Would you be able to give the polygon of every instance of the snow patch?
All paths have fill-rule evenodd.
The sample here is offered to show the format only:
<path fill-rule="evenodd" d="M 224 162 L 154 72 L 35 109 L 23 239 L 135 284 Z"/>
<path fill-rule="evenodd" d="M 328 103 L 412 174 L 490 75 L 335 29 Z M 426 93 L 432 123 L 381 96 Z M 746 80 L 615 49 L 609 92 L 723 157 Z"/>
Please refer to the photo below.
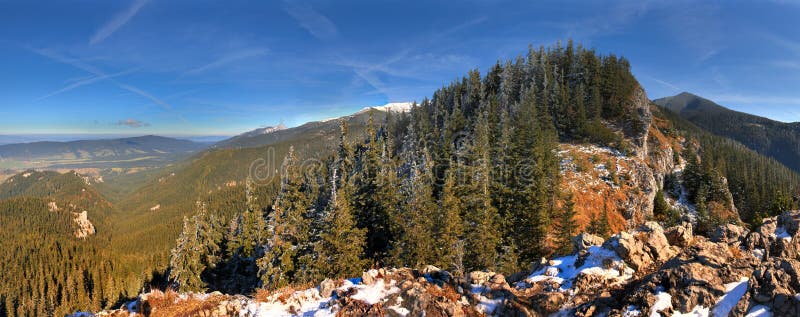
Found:
<path fill-rule="evenodd" d="M 400 292 L 399 288 L 395 286 L 396 282 L 392 279 L 387 285 L 382 278 L 372 284 L 366 285 L 361 284 L 354 287 L 358 292 L 350 298 L 358 300 L 366 303 L 372 305 L 383 302 L 387 296 Z"/>
<path fill-rule="evenodd" d="M 667 309 L 672 307 L 671 299 L 671 295 L 667 292 L 660 291 L 656 293 L 656 300 L 651 307 L 650 317 L 661 317 L 659 312 Z"/>
<path fill-rule="evenodd" d="M 472 285 L 470 290 L 472 294 L 477 295 L 478 301 L 476 308 L 478 311 L 490 316 L 495 314 L 495 313 L 504 300 L 504 298 L 495 298 L 491 299 L 483 295 L 489 292 L 489 290 L 487 287 L 480 285 Z"/>
<path fill-rule="evenodd" d="M 768 307 L 761 305 L 757 305 L 752 308 L 745 317 L 772 317 L 772 314 Z"/>
<path fill-rule="evenodd" d="M 623 313 L 623 317 L 637 317 L 642 316 L 642 312 L 636 307 L 632 305 L 629 305 Z"/>
<path fill-rule="evenodd" d="M 627 266 L 617 255 L 614 251 L 608 250 L 598 246 L 591 246 L 583 264 L 576 268 L 577 255 L 573 255 L 557 258 L 550 261 L 550 265 L 543 268 L 531 274 L 525 281 L 531 284 L 542 282 L 553 282 L 559 284 L 562 291 L 570 289 L 575 278 L 582 274 L 602 276 L 606 279 L 618 283 L 624 282 L 632 277 L 634 270 Z"/>
<path fill-rule="evenodd" d="M 787 241 L 791 241 L 792 237 L 786 230 L 785 228 L 781 226 L 782 227 L 776 227 L 775 232 L 771 236 L 777 239 L 786 239 Z"/>
<path fill-rule="evenodd" d="M 760 260 L 763 260 L 765 254 L 765 250 L 760 248 L 754 248 L 752 251 L 752 255 L 756 258 Z"/>
<path fill-rule="evenodd" d="M 743 277 L 737 282 L 725 284 L 726 293 L 718 299 L 712 311 L 712 316 L 717 317 L 728 316 L 731 310 L 735 307 L 742 297 L 747 291 L 749 283 L 749 278 Z"/>
<path fill-rule="evenodd" d="M 383 106 L 369 107 L 364 108 L 362 111 L 372 109 L 388 112 L 407 112 L 411 110 L 413 103 L 411 102 L 398 102 L 394 103 L 389 103 Z"/>

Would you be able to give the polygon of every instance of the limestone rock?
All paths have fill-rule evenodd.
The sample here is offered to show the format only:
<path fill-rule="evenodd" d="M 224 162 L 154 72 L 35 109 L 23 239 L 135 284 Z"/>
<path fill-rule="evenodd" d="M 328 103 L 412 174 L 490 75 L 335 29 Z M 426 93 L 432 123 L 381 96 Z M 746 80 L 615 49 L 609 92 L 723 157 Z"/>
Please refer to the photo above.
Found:
<path fill-rule="evenodd" d="M 598 246 L 602 245 L 605 241 L 603 238 L 589 233 L 584 232 L 576 236 L 572 239 L 574 253 L 577 253 L 583 250 L 585 250 L 592 246 Z"/>
<path fill-rule="evenodd" d="M 686 247 L 692 242 L 693 238 L 693 228 L 691 223 L 687 222 L 681 225 L 672 227 L 666 229 L 664 233 L 670 245 L 681 247 Z"/>

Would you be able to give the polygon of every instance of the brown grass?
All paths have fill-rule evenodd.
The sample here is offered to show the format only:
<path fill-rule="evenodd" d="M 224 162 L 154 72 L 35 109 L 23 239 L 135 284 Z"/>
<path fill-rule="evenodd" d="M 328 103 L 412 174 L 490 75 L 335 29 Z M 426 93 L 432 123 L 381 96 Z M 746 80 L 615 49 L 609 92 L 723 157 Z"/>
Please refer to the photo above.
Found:
<path fill-rule="evenodd" d="M 174 291 L 167 291 L 166 293 L 156 292 L 150 296 L 145 304 L 145 310 L 150 312 L 149 316 L 158 317 L 185 317 L 198 316 L 204 311 L 210 311 L 218 307 L 220 302 L 225 300 L 226 296 L 211 296 L 203 300 L 191 297 L 185 300 L 180 300 Z"/>
<path fill-rule="evenodd" d="M 446 285 L 442 288 L 432 284 L 426 285 L 426 292 L 436 297 L 446 298 L 451 301 L 455 302 L 459 301 L 461 297 L 451 285 Z"/>
<path fill-rule="evenodd" d="M 270 291 L 270 290 L 264 288 L 258 289 L 251 295 L 256 301 L 265 302 L 269 301 L 270 297 L 277 294 L 277 300 L 284 304 L 291 296 L 291 295 L 300 290 L 304 290 L 313 288 L 317 285 L 309 282 L 307 283 L 300 283 L 294 284 L 275 290 Z"/>
<path fill-rule="evenodd" d="M 743 255 L 740 249 L 737 247 L 728 246 L 728 250 L 732 257 L 736 258 L 737 259 L 742 258 Z"/>

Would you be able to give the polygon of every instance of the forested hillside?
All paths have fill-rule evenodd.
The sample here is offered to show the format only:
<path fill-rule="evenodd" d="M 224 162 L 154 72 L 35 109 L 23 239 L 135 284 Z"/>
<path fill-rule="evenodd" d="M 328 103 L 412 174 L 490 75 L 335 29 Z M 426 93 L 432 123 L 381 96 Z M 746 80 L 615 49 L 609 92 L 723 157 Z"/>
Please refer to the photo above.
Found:
<path fill-rule="evenodd" d="M 9 191 L 6 184 L 2 185 L 4 196 L 11 195 L 15 198 L 0 199 L 0 259 L 0 305 L 0 316 L 62 316 L 73 312 L 79 308 L 96 310 L 111 307 L 137 293 L 148 277 L 126 265 L 126 257 L 110 244 L 113 234 L 112 227 L 105 215 L 112 207 L 74 174 L 43 173 L 29 172 L 14 178 L 31 179 L 27 190 L 19 192 Z M 91 232 L 79 238 L 77 233 L 86 223 L 76 222 L 83 210 L 87 211 Z"/>
<path fill-rule="evenodd" d="M 655 103 L 672 111 L 703 129 L 714 134 L 732 139 L 761 154 L 773 158 L 797 172 L 800 172 L 800 123 L 786 123 L 728 109 L 709 100 L 686 92 L 677 95 L 654 100 Z"/>

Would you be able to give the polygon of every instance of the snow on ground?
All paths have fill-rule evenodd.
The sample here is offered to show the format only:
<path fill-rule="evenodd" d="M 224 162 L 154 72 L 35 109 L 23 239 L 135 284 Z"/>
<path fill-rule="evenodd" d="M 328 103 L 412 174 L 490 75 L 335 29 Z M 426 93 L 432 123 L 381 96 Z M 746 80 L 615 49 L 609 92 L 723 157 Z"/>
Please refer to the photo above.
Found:
<path fill-rule="evenodd" d="M 659 312 L 667 309 L 672 307 L 671 299 L 671 295 L 667 292 L 660 291 L 656 293 L 656 300 L 651 307 L 650 317 L 660 317 Z"/>
<path fill-rule="evenodd" d="M 712 311 L 712 316 L 717 317 L 721 317 L 728 316 L 730 312 L 737 304 L 741 298 L 747 291 L 749 283 L 749 278 L 744 277 L 737 282 L 726 284 L 725 283 L 726 293 L 718 299 L 715 306 Z"/>
<path fill-rule="evenodd" d="M 642 312 L 636 307 L 631 305 L 626 308 L 626 309 L 623 313 L 622 317 L 637 317 L 642 316 Z"/>
<path fill-rule="evenodd" d="M 782 227 L 776 227 L 775 231 L 772 235 L 774 238 L 779 239 L 785 239 L 789 241 L 792 239 L 791 235 L 787 232 L 785 228 L 781 226 Z"/>
<path fill-rule="evenodd" d="M 489 292 L 489 290 L 487 287 L 480 285 L 471 285 L 471 293 L 477 296 L 478 300 L 476 307 L 477 310 L 487 315 L 492 316 L 494 315 L 496 311 L 503 302 L 504 298 L 499 298 L 491 299 L 483 295 Z"/>
<path fill-rule="evenodd" d="M 772 313 L 770 311 L 768 307 L 760 305 L 754 307 L 750 310 L 746 316 L 747 317 L 772 317 Z"/>
<path fill-rule="evenodd" d="M 273 316 L 313 316 L 317 317 L 328 316 L 335 316 L 338 309 L 330 304 L 333 297 L 324 297 L 320 295 L 318 287 L 292 293 L 287 298 L 282 293 L 271 296 L 267 302 L 252 302 L 247 306 L 245 315 L 262 317 Z M 360 284 L 360 279 L 346 280 L 339 289 L 344 291 L 353 289 L 357 292 L 349 298 L 364 302 L 370 305 L 381 303 L 386 300 L 387 296 L 400 292 L 394 280 L 386 282 L 382 279 L 378 279 L 370 285 Z M 404 308 L 400 307 L 399 302 L 390 308 L 400 315 L 404 315 L 408 313 Z"/>
<path fill-rule="evenodd" d="M 632 277 L 634 270 L 627 266 L 617 255 L 614 251 L 605 249 L 599 246 L 591 246 L 588 250 L 588 255 L 582 265 L 576 268 L 577 255 L 572 255 L 558 258 L 551 260 L 549 265 L 531 274 L 525 281 L 531 284 L 542 282 L 552 282 L 560 284 L 560 290 L 564 291 L 570 289 L 575 278 L 580 274 L 584 274 L 604 276 L 607 280 L 613 280 L 617 283 L 624 282 Z M 622 268 L 622 272 L 618 271 Z"/>
<path fill-rule="evenodd" d="M 309 289 L 295 292 L 289 296 L 289 299 L 284 302 L 278 300 L 279 295 L 272 296 L 268 302 L 251 302 L 245 309 L 245 316 L 294 316 L 298 315 L 307 316 L 336 316 L 328 304 L 331 297 L 321 297 L 317 288 Z"/>
<path fill-rule="evenodd" d="M 702 306 L 697 306 L 687 313 L 683 313 L 675 311 L 672 315 L 674 317 L 726 317 L 739 301 L 743 295 L 747 292 L 749 278 L 743 277 L 737 282 L 725 284 L 726 293 L 719 298 L 712 310 Z M 672 308 L 671 295 L 663 290 L 659 290 L 656 294 L 656 300 L 651 307 L 650 317 L 660 317 L 659 312 Z M 756 316 L 763 316 L 761 315 L 753 315 Z"/>
<path fill-rule="evenodd" d="M 359 284 L 351 287 L 359 291 L 354 295 L 350 297 L 350 298 L 364 302 L 370 305 L 372 305 L 383 302 L 387 296 L 400 292 L 399 288 L 395 286 L 396 282 L 393 280 L 386 284 L 383 279 L 379 279 L 372 284 L 368 285 Z"/>
<path fill-rule="evenodd" d="M 765 250 L 760 248 L 754 248 L 752 251 L 752 255 L 756 258 L 760 260 L 762 260 L 763 259 L 765 254 Z"/>

